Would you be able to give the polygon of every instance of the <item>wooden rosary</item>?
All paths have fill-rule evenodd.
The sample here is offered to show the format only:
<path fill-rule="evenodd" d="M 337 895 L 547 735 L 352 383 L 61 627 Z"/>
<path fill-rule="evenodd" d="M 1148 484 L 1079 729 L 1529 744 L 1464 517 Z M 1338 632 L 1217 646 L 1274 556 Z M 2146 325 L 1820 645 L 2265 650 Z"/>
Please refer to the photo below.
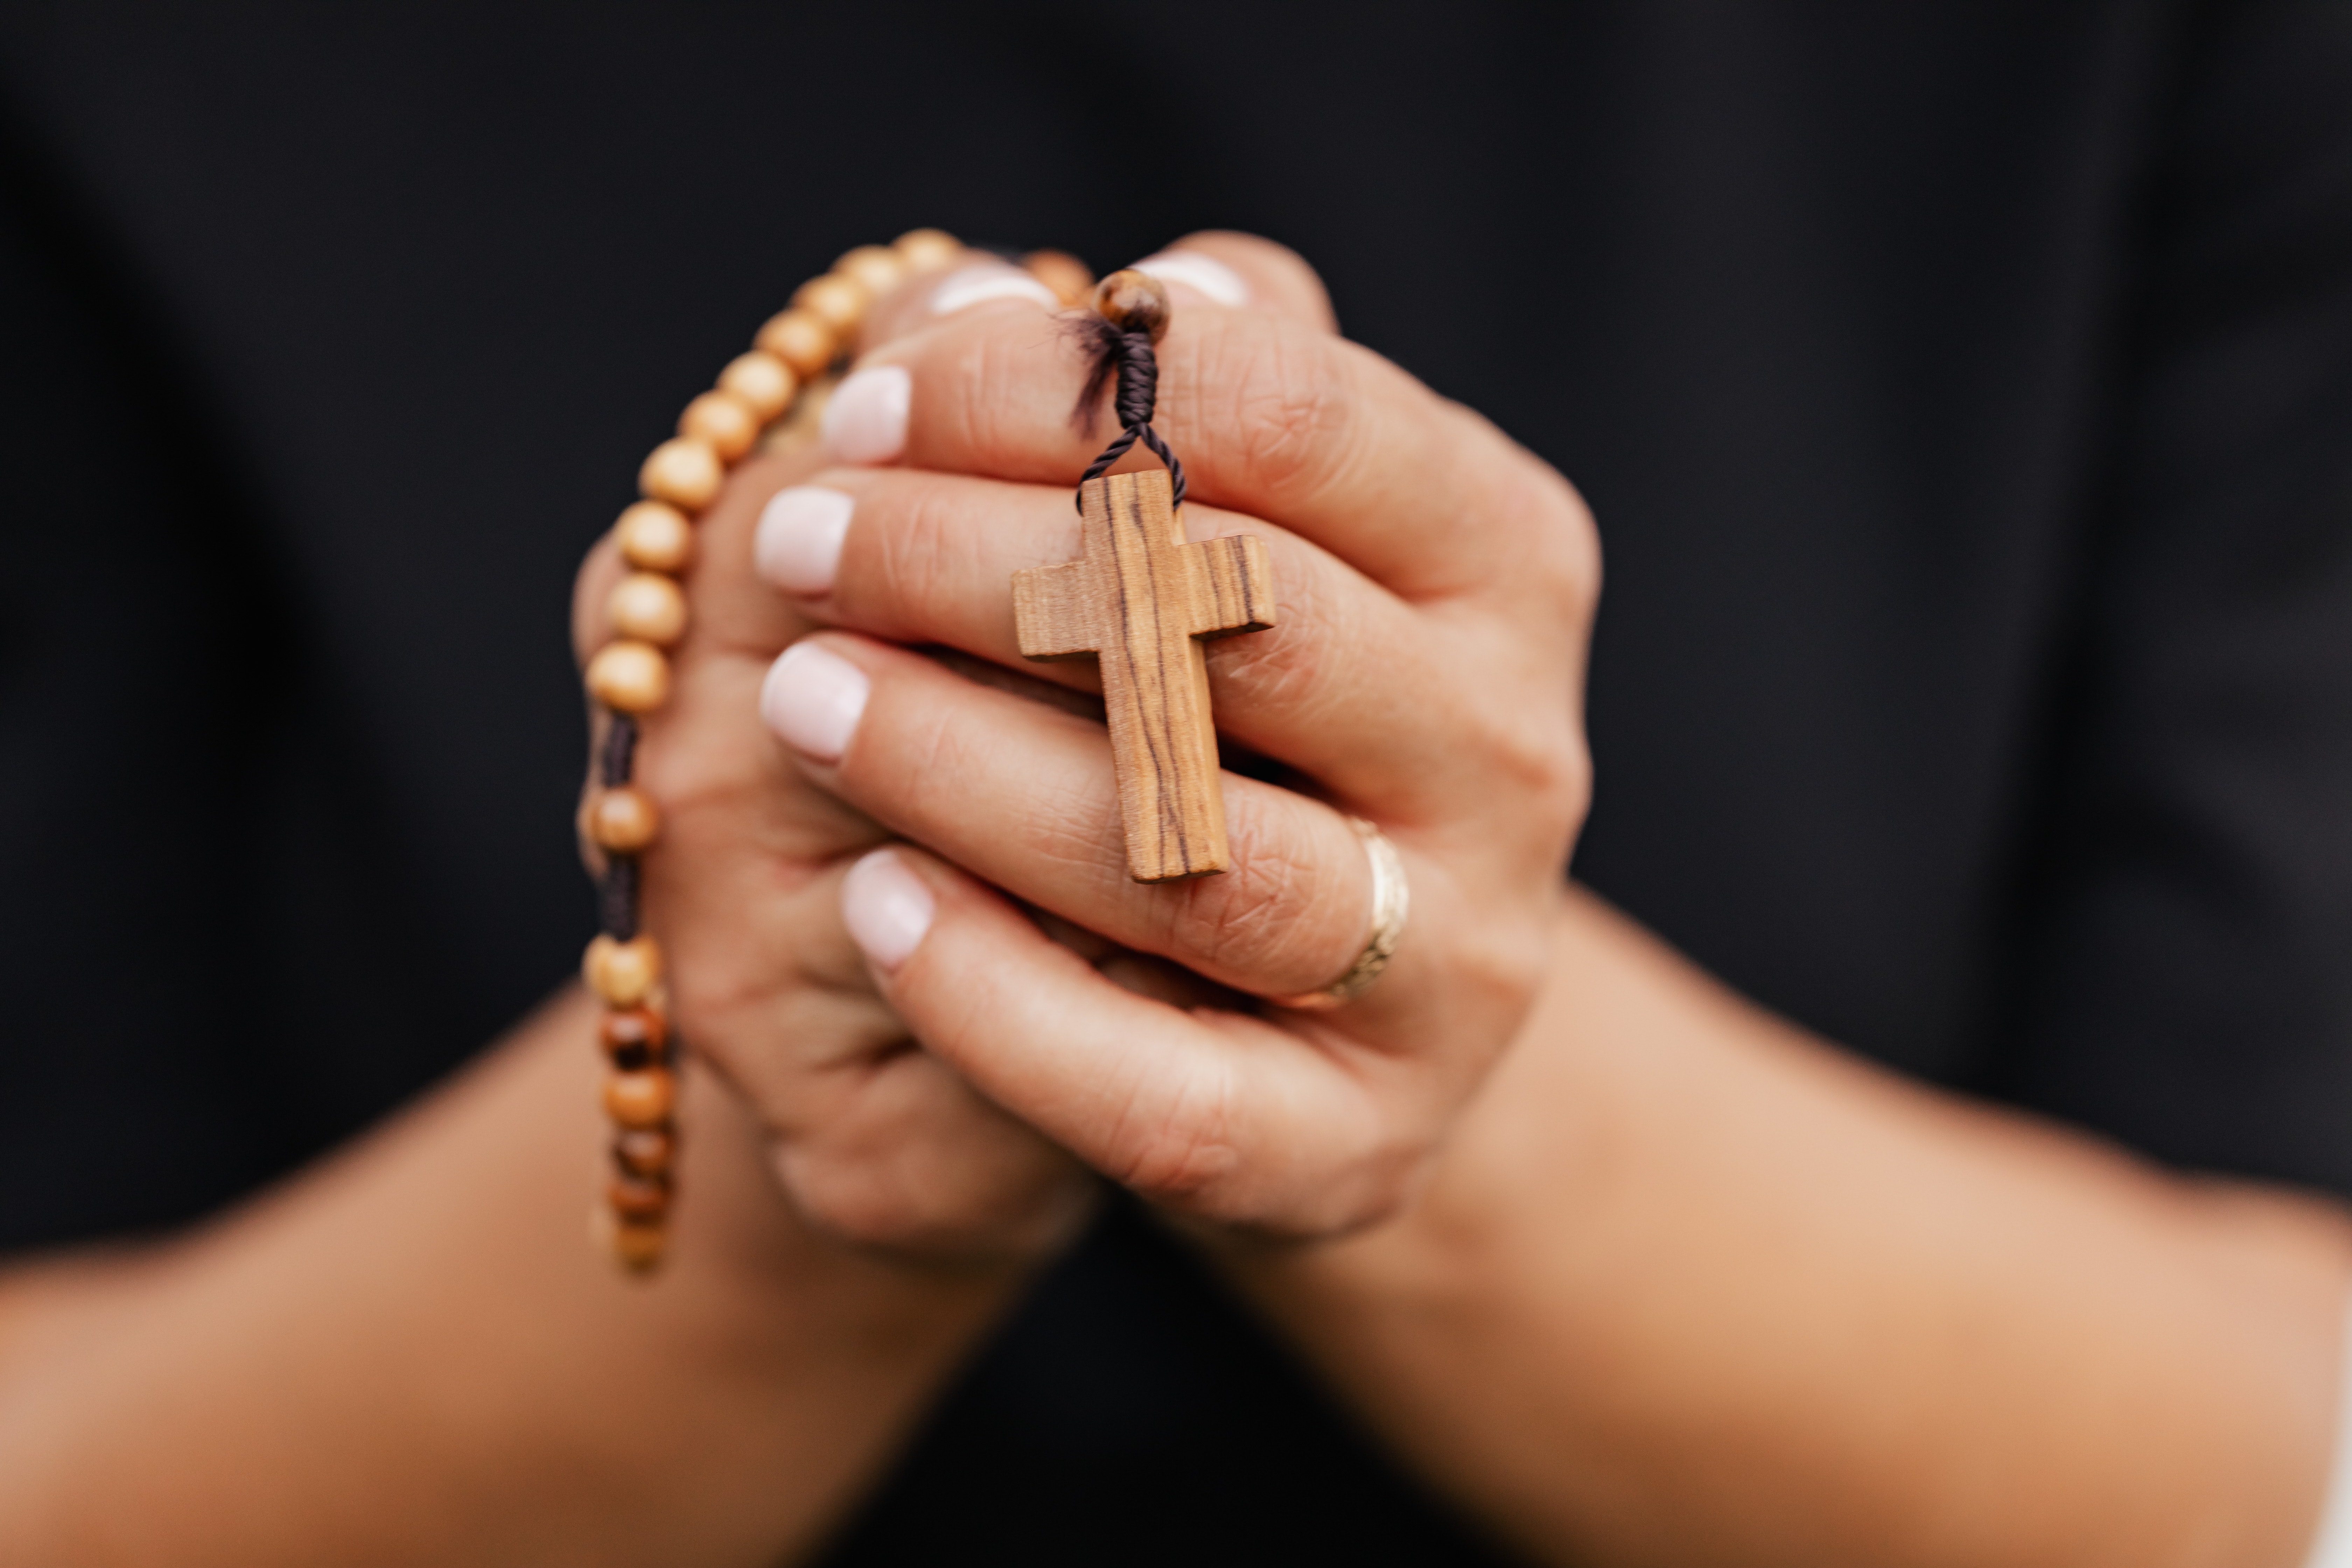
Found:
<path fill-rule="evenodd" d="M 614 530 L 627 572 L 604 606 L 613 637 L 588 660 L 583 681 L 601 710 L 593 785 L 583 805 L 581 831 L 596 851 L 601 931 L 584 954 L 583 977 L 605 1006 L 599 1031 L 611 1068 L 603 1100 L 614 1128 L 607 1199 L 595 1216 L 616 1260 L 631 1271 L 649 1271 L 664 1256 L 677 1165 L 677 1042 L 670 1026 L 659 944 L 638 928 L 639 858 L 660 835 L 660 816 L 653 798 L 631 782 L 641 717 L 667 701 L 671 681 L 668 651 L 687 631 L 688 606 L 677 579 L 694 554 L 693 521 L 718 498 L 729 469 L 814 402 L 803 392 L 823 385 L 853 344 L 871 302 L 908 276 L 950 267 L 964 256 L 962 244 L 941 231 L 928 229 L 908 233 L 889 247 L 862 246 L 795 291 L 789 307 L 761 326 L 752 349 L 727 364 L 713 387 L 688 404 L 674 437 L 654 449 L 639 470 L 640 500 L 623 511 Z M 1034 269 L 1048 285 L 1068 287 L 1069 258 L 1041 258 Z"/>

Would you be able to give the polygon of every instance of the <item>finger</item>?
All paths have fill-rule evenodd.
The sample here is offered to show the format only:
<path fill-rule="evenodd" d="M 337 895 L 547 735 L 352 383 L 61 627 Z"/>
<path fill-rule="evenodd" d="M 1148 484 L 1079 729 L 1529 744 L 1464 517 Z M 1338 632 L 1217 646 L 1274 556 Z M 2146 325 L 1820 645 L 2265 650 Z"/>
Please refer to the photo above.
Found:
<path fill-rule="evenodd" d="M 1185 462 L 1193 499 L 1282 521 L 1410 598 L 1432 598 L 1497 587 L 1567 584 L 1591 564 L 1575 535 L 1590 523 L 1566 483 L 1476 416 L 1442 399 L 1370 351 L 1281 315 L 1209 304 L 1179 309 L 1160 350 L 1159 427 Z M 836 458 L 864 465 L 886 463 L 1041 483 L 1071 484 L 1106 437 L 1072 418 L 1087 372 L 1080 344 L 1040 309 L 1010 304 L 943 318 L 877 351 L 837 389 L 826 413 L 826 438 Z"/>
<path fill-rule="evenodd" d="M 1071 1155 L 972 1089 L 954 1066 L 910 1047 L 865 1068 L 854 1092 L 844 1095 L 837 1113 L 809 1132 L 776 1141 L 772 1158 L 780 1180 L 803 1215 L 831 1234 L 867 1245 L 939 1257 L 1030 1257 L 1053 1250 L 1076 1233 L 1093 1208 L 1094 1188 Z"/>
<path fill-rule="evenodd" d="M 845 884 L 844 919 L 874 966 L 878 985 L 929 1051 L 954 1065 L 977 1089 L 1108 1175 L 1156 1199 L 1230 1223 L 1255 1223 L 1279 1214 L 1286 1225 L 1319 1232 L 1369 1218 L 1395 1202 L 1415 1157 L 1411 1141 L 1391 1136 L 1390 1108 L 1414 1069 L 1374 1056 L 1335 1057 L 1258 1019 L 1205 1008 L 1188 1013 L 1123 990 L 1045 936 L 987 887 L 913 848 L 893 847 L 860 861 Z"/>
<path fill-rule="evenodd" d="M 1407 816 L 1437 810 L 1495 764 L 1483 741 L 1501 728 L 1486 711 L 1496 694 L 1461 682 L 1458 639 L 1328 552 L 1280 529 L 1204 506 L 1187 506 L 1182 520 L 1195 539 L 1247 531 L 1265 541 L 1279 609 L 1272 629 L 1205 644 L 1220 731 L 1251 750 L 1304 770 L 1359 808 Z M 1026 664 L 1020 658 L 1009 593 L 1014 573 L 1076 556 L 1080 528 L 1066 490 L 916 471 L 834 469 L 772 499 L 760 522 L 754 557 L 764 578 L 793 593 L 812 618 L 906 645 L 945 645 L 1089 690 L 1100 689 L 1093 660 Z"/>
<path fill-rule="evenodd" d="M 998 256 L 981 251 L 968 251 L 958 264 L 942 273 L 915 279 L 877 304 L 866 324 L 862 343 L 867 353 L 947 317 L 984 309 L 1025 308 L 1032 317 L 1048 317 L 1066 307 L 1040 279 Z"/>
<path fill-rule="evenodd" d="M 776 664 L 762 692 L 762 715 L 811 777 L 869 816 L 1018 897 L 1129 948 L 1177 962 L 1215 983 L 1263 997 L 1319 990 L 1343 973 L 1364 947 L 1372 911 L 1372 874 L 1360 837 L 1339 812 L 1319 801 L 1231 773 L 1220 777 L 1231 856 L 1227 872 L 1173 883 L 1137 884 L 1129 874 L 1118 788 L 1102 725 L 967 682 L 918 655 L 865 639 L 828 633 L 797 646 Z M 1426 1015 L 1433 985 L 1475 991 L 1459 972 L 1496 913 L 1468 908 L 1450 868 L 1413 861 L 1416 933 L 1376 990 L 1349 1010 L 1349 1028 L 1367 1039 L 1418 1049 L 1449 1023 Z M 1467 850 L 1453 858 L 1484 869 Z"/>
<path fill-rule="evenodd" d="M 1290 248 L 1258 237 L 1233 231 L 1200 231 L 1131 266 L 1167 283 L 1178 306 L 1197 303 L 1255 309 L 1281 315 L 1320 331 L 1336 332 L 1337 323 L 1328 294 L 1317 271 Z"/>

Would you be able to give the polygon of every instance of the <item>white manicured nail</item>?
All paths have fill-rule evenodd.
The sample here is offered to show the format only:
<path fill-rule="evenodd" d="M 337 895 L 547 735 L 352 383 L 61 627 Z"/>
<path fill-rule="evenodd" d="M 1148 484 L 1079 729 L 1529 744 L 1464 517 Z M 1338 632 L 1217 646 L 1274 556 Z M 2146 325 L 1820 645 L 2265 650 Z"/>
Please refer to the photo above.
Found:
<path fill-rule="evenodd" d="M 1250 298 L 1248 288 L 1240 275 L 1225 264 L 1201 253 L 1172 249 L 1133 264 L 1134 268 L 1166 283 L 1188 286 L 1215 302 L 1229 306 L 1246 306 Z"/>
<path fill-rule="evenodd" d="M 1020 299 L 1043 305 L 1049 310 L 1058 310 L 1061 304 L 1052 291 L 1025 271 L 998 263 L 984 263 L 960 269 L 943 279 L 931 297 L 930 309 L 934 314 L 949 314 L 988 300 L 1006 299 Z"/>
<path fill-rule="evenodd" d="M 798 486 L 781 490 L 765 504 L 757 526 L 754 545 L 755 569 L 763 580 L 784 590 L 807 596 L 831 592 L 854 506 L 853 497 L 837 490 L 815 486 Z"/>
<path fill-rule="evenodd" d="M 842 381 L 824 407 L 822 436 L 831 453 L 844 462 L 863 465 L 878 465 L 895 460 L 904 449 L 911 395 L 911 378 L 907 369 L 889 364 L 858 371 Z"/>
<path fill-rule="evenodd" d="M 936 906 L 932 892 L 893 850 L 877 850 L 857 862 L 845 876 L 842 890 L 842 913 L 847 930 L 863 952 L 883 970 L 894 970 L 916 951 L 934 920 Z"/>
<path fill-rule="evenodd" d="M 803 642 L 788 648 L 772 665 L 762 684 L 760 712 L 769 728 L 790 745 L 817 760 L 836 763 L 845 752 L 859 722 L 870 691 L 870 680 L 856 666 L 814 644 Z"/>

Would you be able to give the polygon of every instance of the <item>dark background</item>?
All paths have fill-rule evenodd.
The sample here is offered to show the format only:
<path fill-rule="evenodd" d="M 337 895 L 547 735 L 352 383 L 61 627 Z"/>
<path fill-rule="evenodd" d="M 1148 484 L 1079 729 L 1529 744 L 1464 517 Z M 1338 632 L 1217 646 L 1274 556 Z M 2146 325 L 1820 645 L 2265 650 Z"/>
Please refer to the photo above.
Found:
<path fill-rule="evenodd" d="M 1576 870 L 1746 993 L 1900 1070 L 2065 1117 L 2171 1162 L 2352 1187 L 2352 15 L 2332 5 L 1296 5 L 146 6 L 83 0 L 0 14 L 0 472 L 10 476 L 0 600 L 0 952 L 16 984 L 0 1130 L 0 1246 L 165 1227 L 204 1213 L 362 1127 L 476 1049 L 572 971 L 591 912 L 570 839 L 583 727 L 565 624 L 572 568 L 629 494 L 637 459 L 795 283 L 847 247 L 921 225 L 1117 266 L 1197 226 L 1245 227 L 1294 244 L 1326 273 L 1345 328 L 1560 465 L 1595 505 L 1609 561 L 1591 707 L 1600 793 Z M 1150 1561 L 1472 1561 L 1479 1555 L 1167 1247 L 1122 1214 L 1049 1280 L 843 1550 L 844 1561 L 1096 1560 L 1113 1526 Z"/>

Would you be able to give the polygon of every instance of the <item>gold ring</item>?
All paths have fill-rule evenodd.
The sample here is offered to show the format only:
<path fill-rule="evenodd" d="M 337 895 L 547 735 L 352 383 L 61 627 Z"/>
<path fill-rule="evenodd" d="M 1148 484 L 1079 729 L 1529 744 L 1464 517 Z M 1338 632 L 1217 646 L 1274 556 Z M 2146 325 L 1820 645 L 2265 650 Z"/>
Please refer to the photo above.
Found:
<path fill-rule="evenodd" d="M 1292 1009 L 1322 1011 L 1342 1006 L 1359 998 L 1373 985 L 1391 962 L 1404 927 L 1409 907 L 1409 884 L 1400 858 L 1392 843 L 1370 822 L 1351 816 L 1346 819 L 1363 844 L 1372 874 L 1372 905 L 1368 937 L 1357 957 L 1334 983 L 1319 990 L 1294 996 L 1269 998 L 1276 1005 Z"/>

